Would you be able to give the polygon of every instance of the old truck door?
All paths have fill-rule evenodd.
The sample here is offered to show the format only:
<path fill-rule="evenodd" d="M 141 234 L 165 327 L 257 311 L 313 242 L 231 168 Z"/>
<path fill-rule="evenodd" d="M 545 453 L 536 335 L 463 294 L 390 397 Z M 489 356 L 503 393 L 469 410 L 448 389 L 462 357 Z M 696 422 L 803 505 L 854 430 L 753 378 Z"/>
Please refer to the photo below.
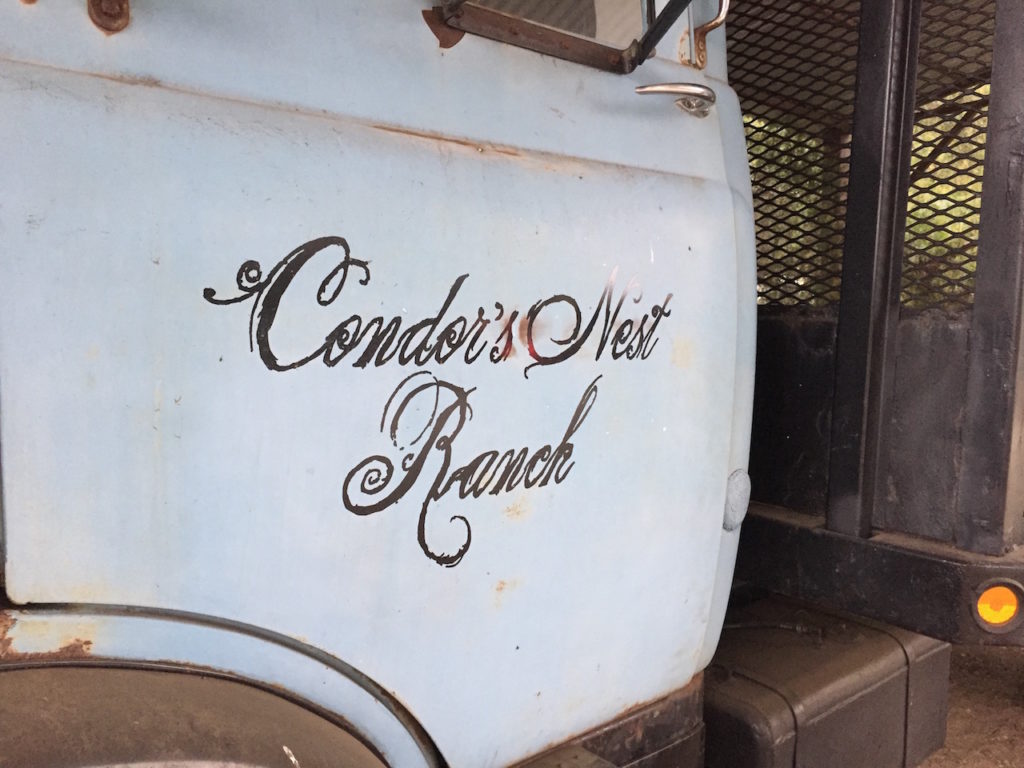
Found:
<path fill-rule="evenodd" d="M 6 189 L 0 214 L 0 440 L 5 588 L 17 619 L 12 646 L 28 653 L 78 637 L 95 656 L 200 663 L 286 688 L 343 716 L 395 766 L 426 765 L 423 750 L 358 698 L 369 690 L 413 718 L 452 766 L 512 764 L 683 686 L 706 665 L 717 639 L 742 514 L 752 378 L 754 269 L 752 218 L 738 103 L 725 81 L 721 30 L 710 34 L 705 69 L 678 62 L 685 15 L 654 57 L 629 74 L 610 72 L 470 34 L 444 49 L 422 16 L 429 2 L 309 2 L 292 9 L 264 0 L 133 4 L 130 24 L 112 35 L 91 26 L 84 2 L 0 5 L 0 174 Z M 266 638 L 352 673 L 364 693 L 335 695 L 256 648 Z M 717 98 L 704 117 L 675 108 L 673 96 L 636 94 L 636 87 L 682 81 L 711 89 Z M 689 15 L 707 21 L 718 9 L 699 2 Z"/>

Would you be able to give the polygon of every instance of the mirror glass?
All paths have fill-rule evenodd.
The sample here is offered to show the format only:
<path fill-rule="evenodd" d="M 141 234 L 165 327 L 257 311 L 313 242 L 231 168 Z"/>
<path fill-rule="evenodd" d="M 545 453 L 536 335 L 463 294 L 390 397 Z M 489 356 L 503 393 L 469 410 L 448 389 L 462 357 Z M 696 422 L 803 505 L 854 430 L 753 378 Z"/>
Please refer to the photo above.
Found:
<path fill-rule="evenodd" d="M 477 5 L 582 37 L 589 38 L 609 46 L 622 49 L 641 37 L 645 29 L 644 21 L 648 2 L 644 0 L 473 0 Z"/>

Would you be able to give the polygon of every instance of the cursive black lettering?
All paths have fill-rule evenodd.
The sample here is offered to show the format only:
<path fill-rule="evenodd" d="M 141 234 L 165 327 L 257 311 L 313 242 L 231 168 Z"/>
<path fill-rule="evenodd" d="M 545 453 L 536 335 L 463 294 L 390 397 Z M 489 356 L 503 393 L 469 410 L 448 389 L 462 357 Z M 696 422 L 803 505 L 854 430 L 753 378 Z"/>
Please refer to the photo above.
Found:
<path fill-rule="evenodd" d="M 468 550 L 472 537 L 471 525 L 464 515 L 452 515 L 447 522 L 462 524 L 464 536 L 453 552 L 440 551 L 427 540 L 428 518 L 438 503 L 455 488 L 459 499 L 511 492 L 522 482 L 523 488 L 544 487 L 550 483 L 558 485 L 567 479 L 573 466 L 574 436 L 584 423 L 597 397 L 599 376 L 586 387 L 560 441 L 553 449 L 549 443 L 530 453 L 529 448 L 485 451 L 452 470 L 454 443 L 473 414 L 469 402 L 471 391 L 438 379 L 426 371 L 419 371 L 403 379 L 386 403 L 381 422 L 381 432 L 387 432 L 400 455 L 398 462 L 386 455 L 377 454 L 367 457 L 348 472 L 342 486 L 342 500 L 346 509 L 356 515 L 372 515 L 401 502 L 417 484 L 429 463 L 433 477 L 424 495 L 417 522 L 417 540 L 424 554 L 439 565 L 452 566 L 458 564 Z M 399 432 L 406 434 L 417 433 L 408 446 L 399 445 Z M 426 423 L 417 431 L 418 423 L 407 424 L 413 413 Z"/>
<path fill-rule="evenodd" d="M 271 343 L 271 333 L 279 317 L 282 301 L 298 274 L 318 255 L 335 246 L 343 253 L 320 283 L 315 296 L 318 306 L 329 309 L 339 305 L 354 270 L 359 287 L 370 285 L 369 261 L 353 258 L 345 238 L 331 236 L 314 239 L 289 252 L 265 277 L 258 261 L 245 260 L 235 275 L 238 294 L 225 298 L 209 287 L 202 294 L 210 304 L 227 305 L 253 300 L 249 324 L 250 346 L 269 370 L 282 372 L 299 368 L 319 358 L 326 367 L 335 367 L 351 356 L 353 368 L 380 367 L 393 362 L 399 366 L 444 365 L 461 351 L 464 363 L 473 365 L 486 350 L 488 359 L 497 365 L 514 355 L 518 310 L 506 313 L 503 303 L 495 301 L 496 316 L 488 318 L 482 306 L 476 308 L 475 317 L 452 312 L 461 289 L 469 277 L 468 273 L 456 277 L 437 311 L 405 327 L 403 315 L 366 317 L 354 313 L 336 324 L 311 351 L 285 359 Z M 639 318 L 620 319 L 626 298 L 639 305 L 643 296 L 634 278 L 616 295 L 617 267 L 611 273 L 585 326 L 579 301 L 567 293 L 557 293 L 535 302 L 526 314 L 524 346 L 532 361 L 524 369 L 525 377 L 533 367 L 558 364 L 580 353 L 597 327 L 601 326 L 594 357 L 599 362 L 607 349 L 612 360 L 648 359 L 656 345 L 659 321 L 671 314 L 668 308 L 672 293 Z M 547 311 L 559 308 L 571 312 L 570 327 L 563 337 L 540 338 L 540 321 Z M 486 333 L 498 328 L 497 336 L 487 337 Z"/>

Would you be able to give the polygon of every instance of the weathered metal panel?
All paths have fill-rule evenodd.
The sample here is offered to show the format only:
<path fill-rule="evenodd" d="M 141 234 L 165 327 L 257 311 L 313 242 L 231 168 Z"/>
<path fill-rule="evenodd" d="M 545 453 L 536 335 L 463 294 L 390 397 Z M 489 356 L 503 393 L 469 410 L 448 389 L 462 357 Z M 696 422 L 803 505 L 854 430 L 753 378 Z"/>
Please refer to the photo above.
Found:
<path fill-rule="evenodd" d="M 764 308 L 759 312 L 757 346 L 758 365 L 754 401 L 753 435 L 750 464 L 753 498 L 765 503 L 781 505 L 802 512 L 816 513 L 824 509 L 827 501 L 829 447 L 834 386 L 836 319 L 832 310 L 793 311 Z"/>
<path fill-rule="evenodd" d="M 20 182 L 0 211 L 0 417 L 8 592 L 15 601 L 127 605 L 206 614 L 288 635 L 342 659 L 392 692 L 425 727 L 452 765 L 506 765 L 685 685 L 710 657 L 720 626 L 738 535 L 721 531 L 727 477 L 746 463 L 753 347 L 753 241 L 738 104 L 726 85 L 662 60 L 643 65 L 641 79 L 617 77 L 470 37 L 442 52 L 420 16 L 396 2 L 349 8 L 322 2 L 283 16 L 276 5 L 181 3 L 134 11 L 127 30 L 106 38 L 67 7 L 1 7 L 0 102 L 12 119 L 0 124 L 0 177 Z M 685 77 L 712 83 L 720 98 L 702 122 L 632 92 L 638 83 Z M 211 654 L 199 639 L 183 656 Z"/>
<path fill-rule="evenodd" d="M 890 423 L 886 427 L 882 460 L 883 492 L 879 500 L 877 527 L 952 542 L 954 537 L 962 451 L 961 434 L 967 374 L 969 320 L 936 310 L 917 313 L 904 311 L 899 322 Z"/>
<path fill-rule="evenodd" d="M 444 51 L 420 14 L 432 1 L 379 0 L 372 5 L 311 0 L 287 13 L 268 0 L 222 0 L 214 5 L 198 0 L 136 7 L 127 30 L 108 37 L 89 22 L 84 2 L 0 5 L 0 58 L 63 70 L 86 72 L 143 86 L 154 86 L 313 113 L 340 115 L 374 124 L 403 126 L 438 135 L 715 179 L 721 177 L 723 163 L 730 162 L 745 175 L 746 156 L 737 148 L 723 156 L 722 146 L 697 143 L 696 134 L 718 137 L 719 109 L 700 127 L 687 126 L 670 101 L 649 100 L 634 94 L 634 86 L 680 79 L 710 85 L 726 100 L 735 98 L 724 79 L 724 29 L 711 32 L 711 61 L 704 72 L 672 62 L 673 46 L 664 45 L 665 58 L 653 58 L 629 76 L 607 73 L 468 34 L 453 48 Z M 713 15 L 717 0 L 696 0 L 694 10 L 702 21 Z"/>
<path fill-rule="evenodd" d="M 1019 0 L 1005 0 L 996 5 L 990 109 L 988 119 L 974 306 L 972 315 L 970 364 L 966 397 L 966 416 L 963 431 L 964 456 L 957 520 L 957 545 L 985 554 L 1002 554 L 1024 540 L 1024 398 L 1021 394 L 1024 383 L 1024 298 L 1024 81 L 1020 76 L 1024 62 L 1024 52 L 1019 43 L 1024 25 L 1024 4 Z"/>

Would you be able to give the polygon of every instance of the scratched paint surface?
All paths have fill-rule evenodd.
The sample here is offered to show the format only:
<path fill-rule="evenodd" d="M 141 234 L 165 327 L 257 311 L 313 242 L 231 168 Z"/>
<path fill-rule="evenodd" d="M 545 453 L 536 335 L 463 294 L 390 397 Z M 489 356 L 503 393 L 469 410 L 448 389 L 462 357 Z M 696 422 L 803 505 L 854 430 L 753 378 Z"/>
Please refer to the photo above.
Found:
<path fill-rule="evenodd" d="M 97 72 L 143 62 L 167 87 L 133 84 L 26 63 L 0 62 L 0 103 L 19 120 L 0 123 L 0 176 L 23 181 L 0 209 L 0 412 L 7 588 L 16 601 L 105 603 L 191 611 L 265 627 L 325 649 L 383 684 L 420 720 L 453 765 L 505 765 L 686 683 L 713 648 L 736 539 L 721 532 L 726 477 L 745 464 L 753 329 L 742 301 L 753 297 L 748 195 L 734 98 L 720 83 L 720 106 L 706 122 L 689 120 L 668 103 L 605 114 L 633 81 L 571 67 L 569 79 L 585 85 L 573 112 L 551 117 L 545 104 L 507 104 L 496 89 L 490 112 L 521 112 L 522 133 L 468 116 L 469 127 L 497 139 L 437 139 L 448 128 L 414 103 L 403 116 L 384 98 L 387 130 L 374 126 L 366 94 L 353 96 L 361 114 L 318 114 L 190 92 L 229 87 L 204 82 L 165 47 L 114 39 L 60 64 Z M 429 66 L 448 79 L 425 86 L 476 116 L 488 105 L 459 103 L 456 93 L 486 55 L 514 58 L 537 89 L 550 78 L 550 60 L 473 40 L 469 63 L 413 45 L 397 67 Z M 551 155 L 572 135 L 529 130 L 565 118 L 589 126 L 571 157 Z M 633 121 L 665 147 L 664 157 L 621 131 Z M 2 43 L 10 58 L 26 59 L 6 32 Z"/>

